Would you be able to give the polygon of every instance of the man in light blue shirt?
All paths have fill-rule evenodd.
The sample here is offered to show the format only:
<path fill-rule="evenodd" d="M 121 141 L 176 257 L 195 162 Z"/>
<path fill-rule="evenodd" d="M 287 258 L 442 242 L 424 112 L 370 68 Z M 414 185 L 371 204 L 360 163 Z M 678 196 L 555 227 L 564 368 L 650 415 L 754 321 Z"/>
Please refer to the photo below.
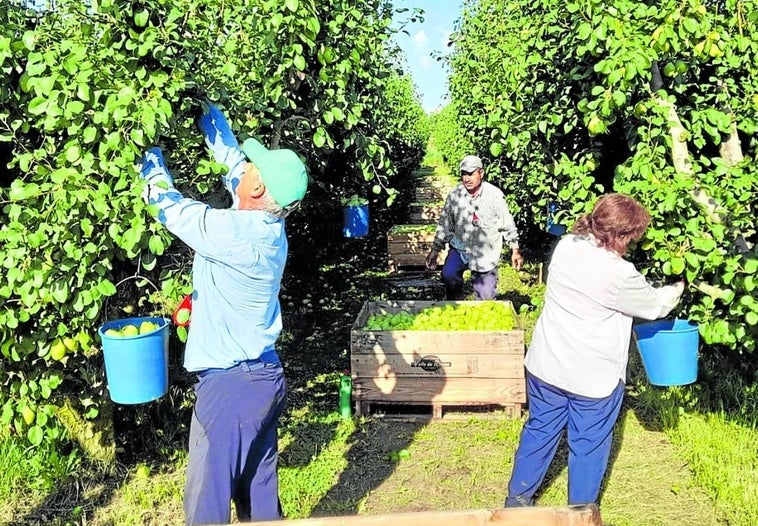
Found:
<path fill-rule="evenodd" d="M 229 166 L 222 182 L 233 198 L 232 209 L 217 209 L 183 196 L 175 187 L 158 148 L 146 151 L 139 170 L 146 183 L 144 195 L 158 221 L 195 251 L 193 266 L 192 317 L 186 347 L 184 365 L 188 371 L 197 373 L 196 402 L 191 425 L 184 507 L 187 525 L 229 523 L 233 500 L 239 520 L 269 520 L 281 518 L 278 491 L 277 464 L 278 457 L 277 436 L 278 420 L 285 406 L 286 382 L 274 345 L 283 327 L 278 297 L 288 249 L 284 218 L 297 206 L 307 190 L 307 169 L 292 150 L 269 150 L 250 137 L 240 147 L 220 109 L 210 106 L 197 123 L 216 161 Z"/>

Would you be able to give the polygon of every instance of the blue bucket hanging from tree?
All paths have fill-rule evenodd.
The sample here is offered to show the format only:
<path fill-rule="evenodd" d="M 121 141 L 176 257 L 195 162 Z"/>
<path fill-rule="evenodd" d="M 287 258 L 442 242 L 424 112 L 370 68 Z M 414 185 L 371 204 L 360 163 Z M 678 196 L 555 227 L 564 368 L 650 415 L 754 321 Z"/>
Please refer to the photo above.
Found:
<path fill-rule="evenodd" d="M 343 235 L 348 238 L 359 237 L 367 236 L 369 229 L 369 207 L 368 202 L 365 198 L 361 198 L 356 195 L 352 195 L 349 199 L 343 199 Z"/>
<path fill-rule="evenodd" d="M 558 236 L 563 235 L 566 231 L 566 227 L 562 225 L 556 224 L 554 217 L 559 209 L 558 203 L 552 202 L 548 203 L 547 216 L 547 223 L 546 228 L 547 232 L 553 235 Z"/>

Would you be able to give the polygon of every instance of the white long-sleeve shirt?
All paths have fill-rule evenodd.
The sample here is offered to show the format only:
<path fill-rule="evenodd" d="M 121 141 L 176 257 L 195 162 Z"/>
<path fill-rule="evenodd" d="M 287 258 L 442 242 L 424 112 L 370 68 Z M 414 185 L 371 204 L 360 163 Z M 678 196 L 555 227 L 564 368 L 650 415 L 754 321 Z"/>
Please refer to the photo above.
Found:
<path fill-rule="evenodd" d="M 555 248 L 549 267 L 544 307 L 537 322 L 525 362 L 528 371 L 545 382 L 575 394 L 595 398 L 608 397 L 620 380 L 625 381 L 633 317 L 651 320 L 664 317 L 676 306 L 683 291 L 683 284 L 653 288 L 634 266 L 614 252 L 598 247 L 592 237 L 584 238 L 569 234 L 564 237 Z"/>

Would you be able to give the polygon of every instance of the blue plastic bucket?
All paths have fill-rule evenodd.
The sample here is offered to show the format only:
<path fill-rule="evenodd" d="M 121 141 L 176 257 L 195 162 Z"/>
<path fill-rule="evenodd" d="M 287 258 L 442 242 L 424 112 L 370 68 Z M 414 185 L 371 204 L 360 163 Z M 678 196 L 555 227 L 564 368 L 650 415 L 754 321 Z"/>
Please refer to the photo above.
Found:
<path fill-rule="evenodd" d="M 634 328 L 637 344 L 647 376 L 651 384 L 661 386 L 669 386 L 684 385 L 692 383 L 697 380 L 698 364 L 699 333 L 697 324 L 687 320 L 676 319 L 672 320 L 660 320 L 637 325 Z"/>
<path fill-rule="evenodd" d="M 122 404 L 137 404 L 149 402 L 158 399 L 166 393 L 168 388 L 168 359 L 169 319 L 160 317 L 137 317 L 108 321 L 97 330 L 102 342 L 107 382 L 111 401 Z M 129 324 L 138 326 L 145 321 L 152 322 L 159 326 L 156 330 L 141 335 L 129 336 L 105 335 L 109 328 L 119 330 Z"/>
<path fill-rule="evenodd" d="M 551 234 L 557 236 L 562 236 L 567 230 L 565 226 L 554 223 L 554 215 L 558 212 L 559 208 L 557 204 L 552 201 L 548 206 L 547 218 L 546 231 Z"/>
<path fill-rule="evenodd" d="M 365 205 L 348 205 L 344 207 L 343 212 L 344 223 L 343 230 L 344 237 L 362 237 L 367 235 L 369 230 L 369 207 L 366 203 Z"/>

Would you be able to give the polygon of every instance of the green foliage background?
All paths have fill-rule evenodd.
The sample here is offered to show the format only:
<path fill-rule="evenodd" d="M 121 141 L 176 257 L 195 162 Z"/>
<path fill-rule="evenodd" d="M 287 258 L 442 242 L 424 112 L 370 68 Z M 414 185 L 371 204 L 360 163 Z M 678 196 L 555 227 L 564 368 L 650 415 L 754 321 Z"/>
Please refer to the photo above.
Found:
<path fill-rule="evenodd" d="M 758 331 L 758 301 L 754 298 L 758 268 L 755 224 L 758 184 L 756 120 L 758 115 L 758 5 L 752 0 L 635 2 L 627 0 L 537 1 L 468 0 L 453 40 L 456 48 L 450 59 L 451 104 L 435 117 L 432 133 L 450 167 L 471 150 L 485 157 L 489 179 L 503 188 L 515 210 L 524 245 L 537 244 L 544 236 L 548 202 L 556 202 L 562 210 L 555 219 L 569 226 L 572 218 L 589 210 L 598 195 L 611 191 L 629 193 L 641 201 L 652 214 L 653 222 L 634 257 L 643 260 L 652 280 L 686 279 L 690 286 L 678 315 L 699 322 L 701 335 L 708 348 L 734 351 L 743 357 L 735 361 L 742 372 L 752 375 Z"/>
<path fill-rule="evenodd" d="M 207 97 L 225 110 L 240 141 L 253 135 L 272 148 L 290 147 L 303 156 L 310 170 L 311 190 L 293 234 L 317 242 L 333 232 L 305 227 L 329 207 L 339 207 L 339 196 L 373 191 L 376 209 L 387 209 L 397 195 L 398 170 L 419 165 L 428 132 L 425 115 L 391 45 L 393 5 L 388 1 L 253 0 L 234 2 L 215 0 L 94 0 L 90 3 L 60 0 L 53 11 L 33 12 L 7 0 L 0 3 L 0 225 L 0 350 L 1 422 L 3 430 L 26 435 L 33 444 L 60 437 L 61 430 L 52 417 L 62 398 L 74 395 L 86 418 L 96 418 L 106 393 L 96 328 L 106 319 L 136 307 L 135 316 L 150 308 L 167 315 L 187 290 L 190 255 L 147 215 L 135 167 L 143 151 L 155 143 L 163 147 L 179 188 L 186 194 L 223 207 L 218 175 L 223 168 L 211 162 L 195 125 L 201 99 Z M 131 276 L 144 276 L 129 294 L 116 287 Z M 152 282 L 160 290 L 147 299 Z"/>

